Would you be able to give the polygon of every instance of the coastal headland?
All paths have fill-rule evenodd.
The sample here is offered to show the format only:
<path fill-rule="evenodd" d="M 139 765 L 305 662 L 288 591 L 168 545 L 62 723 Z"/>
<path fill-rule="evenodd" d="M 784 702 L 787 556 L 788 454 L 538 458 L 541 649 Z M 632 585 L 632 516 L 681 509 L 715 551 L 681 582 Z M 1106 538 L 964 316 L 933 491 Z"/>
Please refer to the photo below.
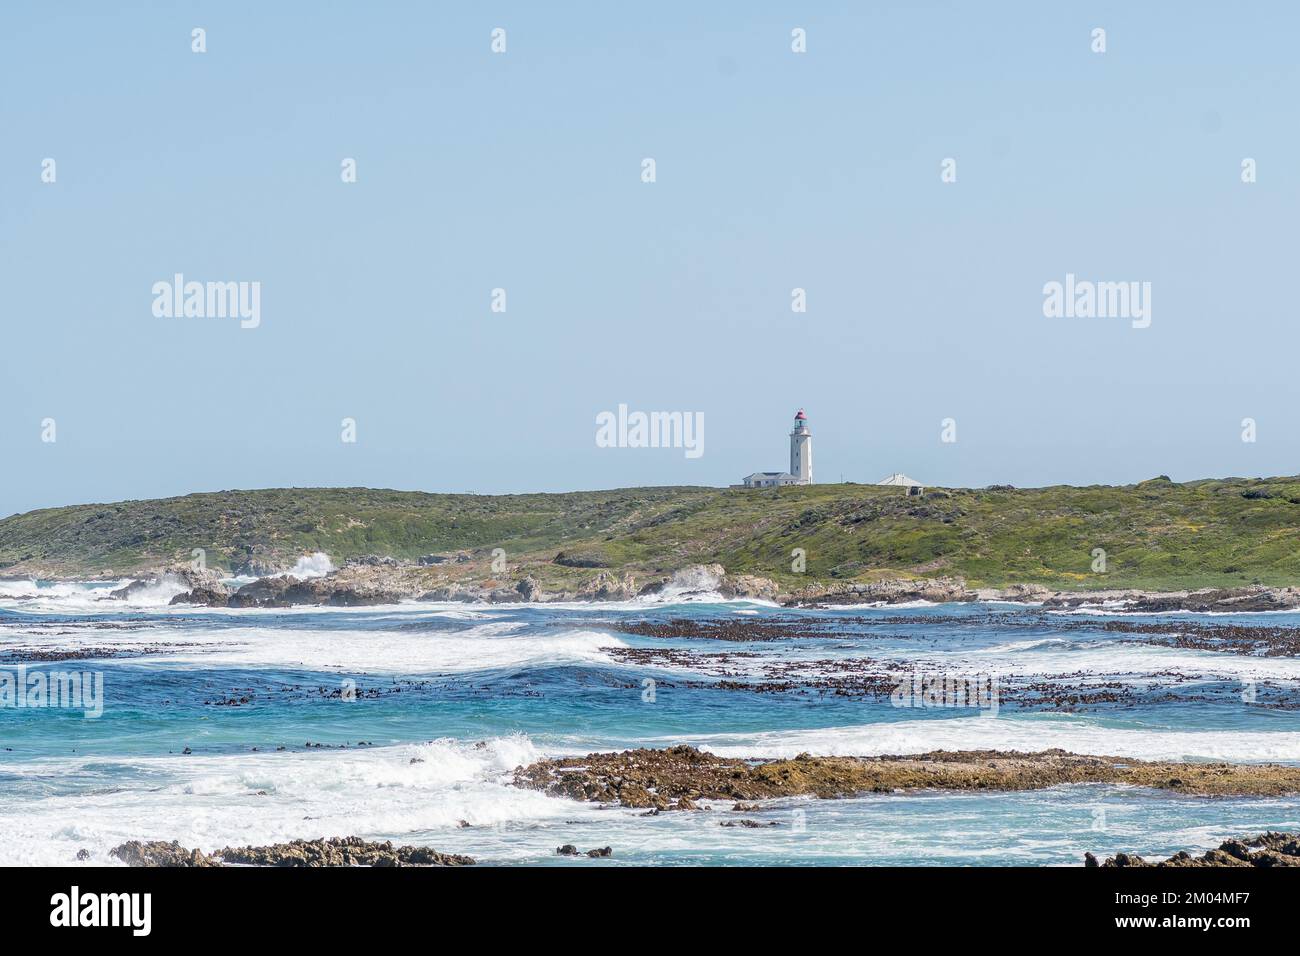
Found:
<path fill-rule="evenodd" d="M 757 489 L 664 487 L 533 495 L 445 495 L 354 488 L 229 491 L 155 500 L 74 506 L 30 512 L 0 520 L 0 577 L 17 581 L 43 578 L 159 581 L 169 574 L 187 603 L 221 606 L 357 605 L 415 599 L 489 602 L 623 600 L 664 592 L 709 591 L 790 605 L 1015 600 L 1060 605 L 1115 601 L 1140 611 L 1279 610 L 1300 607 L 1300 478 L 1222 479 L 1177 483 L 1161 477 L 1133 485 L 1035 488 L 929 489 L 919 497 L 899 488 L 846 484 Z M 292 574 L 305 555 L 328 555 L 327 573 Z"/>

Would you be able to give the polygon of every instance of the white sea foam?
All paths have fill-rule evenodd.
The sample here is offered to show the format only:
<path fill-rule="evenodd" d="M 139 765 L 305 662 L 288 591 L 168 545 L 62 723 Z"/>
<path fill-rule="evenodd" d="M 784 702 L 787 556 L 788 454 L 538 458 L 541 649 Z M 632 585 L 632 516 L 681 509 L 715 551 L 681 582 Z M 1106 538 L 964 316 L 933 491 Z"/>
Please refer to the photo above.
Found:
<path fill-rule="evenodd" d="M 130 593 L 124 600 L 126 604 L 134 608 L 147 608 L 168 606 L 172 598 L 190 589 L 185 581 L 175 575 L 165 574 L 158 579 Z"/>
<path fill-rule="evenodd" d="M 133 579 L 97 582 L 49 582 L 29 580 L 0 582 L 0 607 L 12 610 L 46 613 L 101 613 L 114 610 L 125 611 L 166 607 L 174 596 L 189 589 L 185 582 L 175 575 L 168 574 L 137 589 L 125 598 L 110 598 L 111 591 L 133 584 Z"/>
<path fill-rule="evenodd" d="M 1300 658 L 1259 657 L 1150 644 L 1126 640 L 1080 642 L 1046 639 L 1014 645 L 1002 645 L 988 648 L 932 655 L 935 660 L 966 661 L 969 666 L 1006 675 L 1030 676 L 1044 674 L 1145 675 L 1174 671 L 1181 674 L 1235 680 L 1300 679 Z"/>
<path fill-rule="evenodd" d="M 287 575 L 302 579 L 306 579 L 323 577 L 331 573 L 336 569 L 328 555 L 323 552 L 316 552 L 312 554 L 300 557 L 290 571 L 286 572 Z"/>
<path fill-rule="evenodd" d="M 994 674 L 1002 678 L 1058 677 L 1064 680 L 1089 678 L 1141 683 L 1149 682 L 1152 674 L 1176 673 L 1192 679 L 1239 681 L 1300 681 L 1300 658 L 1262 657 L 1148 644 L 1128 640 L 1084 641 L 1047 637 L 1000 644 L 984 648 L 956 647 L 944 650 L 910 641 L 893 643 L 845 637 L 830 650 L 819 642 L 792 642 L 771 646 L 763 644 L 745 650 L 757 652 L 754 657 L 687 658 L 681 663 L 654 660 L 650 667 L 667 672 L 755 678 L 777 676 L 795 679 L 812 679 L 843 674 L 847 665 L 860 675 L 888 676 L 901 674 L 894 665 L 905 664 L 908 672 Z M 720 653 L 714 646 L 707 647 L 709 653 Z"/>
<path fill-rule="evenodd" d="M 1131 603 L 1124 601 L 1107 601 L 1100 604 L 1085 604 L 1072 608 L 1056 608 L 1048 610 L 1049 614 L 1070 615 L 1134 617 L 1151 617 L 1154 612 L 1133 610 Z M 1183 617 L 1245 617 L 1252 620 L 1258 617 L 1270 617 L 1282 615 L 1300 616 L 1300 610 L 1293 608 L 1274 609 L 1247 611 L 1233 610 L 1211 611 L 1194 611 L 1186 609 L 1175 609 L 1158 612 L 1161 618 L 1170 616 Z"/>
<path fill-rule="evenodd" d="M 804 752 L 820 755 L 864 756 L 923 753 L 934 750 L 973 750 L 986 749 L 1032 751 L 1059 748 L 1076 753 L 1112 755 L 1152 760 L 1200 760 L 1300 762 L 1300 731 L 1233 731 L 1171 730 L 1109 726 L 1099 719 L 1051 715 L 1001 717 L 964 716 L 804 730 L 702 735 L 672 738 L 673 743 L 687 742 L 722 756 L 747 757 L 792 757 Z M 667 744 L 669 738 L 661 738 L 655 745 Z"/>
<path fill-rule="evenodd" d="M 95 582 L 37 582 L 29 579 L 0 581 L 0 608 L 22 612 L 45 613 L 91 613 L 100 614 L 138 610 L 142 607 L 186 616 L 194 614 L 193 606 L 166 607 L 172 597 L 189 589 L 184 582 L 173 576 L 158 586 L 138 591 L 128 600 L 109 599 L 110 592 L 131 583 L 133 579 Z M 713 604 L 730 607 L 777 608 L 777 603 L 751 598 L 725 598 L 713 591 L 694 591 L 680 586 L 658 594 L 621 601 L 568 601 L 526 606 L 554 611 L 595 609 L 612 612 L 643 610 L 648 607 L 667 608 L 677 605 Z M 438 612 L 444 616 L 478 620 L 511 607 L 483 602 L 446 602 L 404 601 L 397 604 L 353 607 L 295 606 L 292 613 L 365 614 L 386 611 Z M 291 570 L 283 573 L 302 578 L 323 576 L 333 569 L 326 554 L 318 553 L 300 559 Z M 203 608 L 205 614 L 251 617 L 267 613 L 279 615 L 285 609 L 243 608 Z M 237 587 L 258 579 L 250 577 L 226 578 L 225 583 Z"/>
<path fill-rule="evenodd" d="M 133 758 L 133 774 L 119 786 L 71 796 L 18 797 L 0 794 L 1 863 L 13 865 L 72 864 L 79 849 L 89 849 L 93 865 L 113 865 L 107 850 L 127 840 L 178 840 L 182 845 L 210 851 L 229 845 L 260 845 L 302 838 L 355 835 L 375 839 L 407 839 L 412 834 L 456 830 L 461 820 L 476 828 L 558 822 L 599 813 L 593 806 L 550 798 L 540 793 L 506 785 L 508 771 L 541 756 L 526 737 L 504 737 L 485 741 L 482 746 L 448 740 L 356 750 Z M 26 776 L 57 780 L 69 774 L 93 775 L 121 762 L 89 757 L 50 759 L 23 765 Z"/>
<path fill-rule="evenodd" d="M 596 630 L 571 630 L 542 635 L 522 633 L 523 622 L 495 621 L 458 631 L 364 630 L 328 630 L 286 627 L 267 628 L 255 626 L 199 630 L 163 625 L 136 630 L 63 629 L 51 636 L 0 632 L 0 647 L 20 661 L 23 651 L 55 646 L 61 649 L 90 648 L 141 653 L 131 659 L 138 665 L 156 663 L 171 667 L 222 667 L 277 668 L 384 674 L 452 673 L 549 665 L 613 663 L 606 650 L 626 645 L 615 636 Z"/>
<path fill-rule="evenodd" d="M 50 598 L 79 596 L 86 590 L 87 585 L 78 583 L 62 582 L 43 582 L 39 583 L 32 579 L 0 580 L 0 600 L 13 600 L 35 596 Z"/>
<path fill-rule="evenodd" d="M 490 620 L 494 615 L 483 611 L 468 609 L 461 605 L 452 606 L 440 605 L 431 605 L 425 604 L 426 607 L 431 606 L 440 608 L 433 612 L 433 616 L 439 617 L 451 620 Z"/>
<path fill-rule="evenodd" d="M 1010 642 L 992 646 L 984 650 L 988 653 L 1012 653 L 1030 650 L 1037 650 L 1049 647 L 1059 647 L 1084 646 L 1079 642 L 1073 641 L 1063 638 L 1039 638 L 1027 640 Z"/>
<path fill-rule="evenodd" d="M 82 612 L 103 609 L 111 591 L 129 584 L 129 579 L 91 583 L 77 582 L 50 582 L 27 579 L 0 581 L 0 607 L 13 610 Z"/>

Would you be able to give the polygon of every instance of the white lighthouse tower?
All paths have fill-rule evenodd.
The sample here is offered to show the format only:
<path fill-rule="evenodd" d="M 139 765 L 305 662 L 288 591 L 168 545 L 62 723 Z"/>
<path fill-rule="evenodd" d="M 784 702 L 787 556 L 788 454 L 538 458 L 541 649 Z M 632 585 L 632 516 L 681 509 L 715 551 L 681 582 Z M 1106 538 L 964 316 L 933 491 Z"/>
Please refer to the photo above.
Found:
<path fill-rule="evenodd" d="M 807 417 L 803 409 L 799 409 L 795 417 L 794 424 L 790 437 L 790 475 L 796 479 L 796 484 L 812 484 L 812 452 L 811 433 L 808 426 Z"/>
<path fill-rule="evenodd" d="M 741 484 L 730 486 L 734 488 L 772 488 L 793 485 L 812 485 L 812 451 L 811 434 L 804 409 L 800 409 L 795 416 L 794 425 L 790 435 L 790 472 L 757 472 L 745 477 Z"/>

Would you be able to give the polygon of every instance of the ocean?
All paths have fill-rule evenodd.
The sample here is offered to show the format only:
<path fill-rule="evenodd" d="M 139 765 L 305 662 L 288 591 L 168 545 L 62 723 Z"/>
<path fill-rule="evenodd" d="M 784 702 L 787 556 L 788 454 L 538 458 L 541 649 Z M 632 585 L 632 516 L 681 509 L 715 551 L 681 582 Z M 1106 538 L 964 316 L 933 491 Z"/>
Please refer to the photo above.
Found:
<path fill-rule="evenodd" d="M 123 601 L 105 599 L 116 583 L 88 584 L 0 581 L 0 673 L 90 672 L 102 676 L 102 715 L 70 707 L 0 707 L 0 865 L 118 865 L 107 852 L 126 840 L 170 840 L 201 849 L 353 835 L 467 854 L 488 865 L 755 864 L 1081 865 L 1084 852 L 1159 855 L 1212 848 L 1227 837 L 1300 828 L 1300 798 L 1212 798 L 1112 785 L 1077 785 L 1014 793 L 876 793 L 836 800 L 774 800 L 747 817 L 776 826 L 723 828 L 728 802 L 701 813 L 660 813 L 580 803 L 510 786 L 511 770 L 546 756 L 684 744 L 736 757 L 913 754 L 939 749 L 1062 750 L 1150 759 L 1300 762 L 1300 660 L 1176 639 L 1188 626 L 1300 626 L 1298 614 L 1134 616 L 1103 609 L 1065 612 L 1007 603 L 794 610 L 711 595 L 669 594 L 649 602 L 550 605 L 405 604 L 370 608 L 203 609 L 166 604 L 177 588 L 161 586 Z M 996 691 L 985 701 L 897 693 L 938 677 L 982 681 Z M 562 844 L 614 849 L 606 860 L 556 856 Z"/>

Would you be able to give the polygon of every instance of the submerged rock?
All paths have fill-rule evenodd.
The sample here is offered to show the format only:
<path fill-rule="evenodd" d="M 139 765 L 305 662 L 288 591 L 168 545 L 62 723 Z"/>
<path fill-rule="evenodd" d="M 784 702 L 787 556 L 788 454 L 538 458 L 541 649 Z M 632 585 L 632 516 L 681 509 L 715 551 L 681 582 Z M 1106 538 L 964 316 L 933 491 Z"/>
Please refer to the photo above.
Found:
<path fill-rule="evenodd" d="M 565 856 L 575 856 L 584 855 L 590 858 L 597 858 L 608 857 L 612 855 L 612 848 L 608 846 L 601 848 L 596 848 L 585 851 L 585 854 L 581 853 L 574 844 L 565 844 L 556 848 L 555 854 Z"/>

